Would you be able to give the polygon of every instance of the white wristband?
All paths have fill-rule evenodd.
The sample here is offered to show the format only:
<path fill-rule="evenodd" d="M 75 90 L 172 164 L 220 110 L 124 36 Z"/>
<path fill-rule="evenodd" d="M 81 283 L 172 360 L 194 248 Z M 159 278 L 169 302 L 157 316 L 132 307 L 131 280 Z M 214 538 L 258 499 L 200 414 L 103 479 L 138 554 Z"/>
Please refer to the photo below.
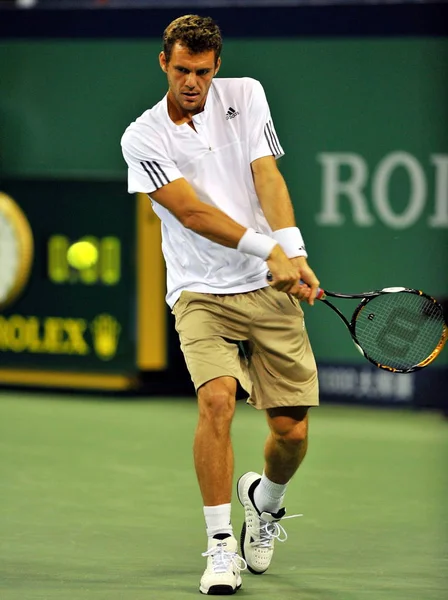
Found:
<path fill-rule="evenodd" d="M 288 258 L 292 258 L 300 256 L 308 257 L 308 255 L 305 249 L 304 241 L 299 228 L 295 227 L 289 227 L 274 231 L 272 234 L 272 238 L 278 242 L 284 251 Z"/>
<path fill-rule="evenodd" d="M 254 255 L 264 260 L 267 260 L 273 249 L 278 243 L 277 241 L 266 235 L 258 233 L 255 230 L 248 228 L 238 243 L 237 249 L 241 252 Z"/>

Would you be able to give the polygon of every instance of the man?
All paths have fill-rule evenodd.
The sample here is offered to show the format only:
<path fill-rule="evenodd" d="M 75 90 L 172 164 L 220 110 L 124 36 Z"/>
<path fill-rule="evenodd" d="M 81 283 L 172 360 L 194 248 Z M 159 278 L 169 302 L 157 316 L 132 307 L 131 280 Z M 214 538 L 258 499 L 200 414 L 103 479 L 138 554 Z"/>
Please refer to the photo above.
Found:
<path fill-rule="evenodd" d="M 187 15 L 174 20 L 165 30 L 159 64 L 167 76 L 169 89 L 166 97 L 129 126 L 122 139 L 123 154 L 128 165 L 128 191 L 149 193 L 155 211 L 162 221 L 163 251 L 167 267 L 167 301 L 173 311 L 186 363 L 197 391 L 199 416 L 194 445 L 195 468 L 203 500 L 208 542 L 207 565 L 199 586 L 203 594 L 233 594 L 241 585 L 240 571 L 247 566 L 252 573 L 263 573 L 271 562 L 275 540 L 285 531 L 278 523 L 285 513 L 282 504 L 286 486 L 304 458 L 307 446 L 308 407 L 318 405 L 316 366 L 304 326 L 300 299 L 313 304 L 319 283 L 307 262 L 303 240 L 295 221 L 288 190 L 275 162 L 283 154 L 260 82 L 249 78 L 213 79 L 220 69 L 222 40 L 219 28 L 211 18 Z M 270 431 L 266 442 L 264 473 L 248 472 L 239 479 L 237 492 L 246 514 L 241 537 L 242 560 L 238 555 L 230 517 L 233 468 L 233 456 L 230 431 L 237 395 L 242 393 L 254 407 L 265 410 Z"/>

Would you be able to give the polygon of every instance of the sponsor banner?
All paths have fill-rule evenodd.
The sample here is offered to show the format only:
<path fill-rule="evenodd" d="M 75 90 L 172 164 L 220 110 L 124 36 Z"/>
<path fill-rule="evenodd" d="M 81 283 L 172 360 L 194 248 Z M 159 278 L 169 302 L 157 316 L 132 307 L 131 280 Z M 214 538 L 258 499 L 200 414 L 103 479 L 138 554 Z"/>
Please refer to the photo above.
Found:
<path fill-rule="evenodd" d="M 137 303 L 136 280 L 136 204 L 120 184 L 67 181 L 24 180 L 20 181 L 4 180 L 1 186 L 20 207 L 32 233 L 34 250 L 30 275 L 17 296 L 3 307 L 0 313 L 0 364 L 2 369 L 9 368 L 118 373 L 133 373 L 137 371 L 136 309 Z M 67 261 L 67 251 L 70 245 L 81 238 L 90 241 L 98 250 L 98 261 L 93 267 L 81 271 L 71 268 Z M 20 254 L 12 240 L 7 248 L 9 258 L 6 264 L 13 264 Z M 13 270 L 8 277 L 15 277 Z"/>
<path fill-rule="evenodd" d="M 448 383 L 448 368 L 431 366 L 426 369 L 407 374 L 394 374 L 384 370 L 376 368 L 368 363 L 362 364 L 341 364 L 319 363 L 319 379 L 321 402 L 348 402 L 358 404 L 411 405 L 425 407 L 441 408 L 444 399 L 434 391 L 445 389 Z"/>
<path fill-rule="evenodd" d="M 112 360 L 116 355 L 121 329 L 120 323 L 112 315 L 106 314 L 97 315 L 90 323 L 86 319 L 74 318 L 26 316 L 14 314 L 7 317 L 0 315 L 0 352 L 11 352 L 18 354 L 84 356 L 91 354 L 104 361 Z"/>
<path fill-rule="evenodd" d="M 263 82 L 279 141 L 287 154 L 278 161 L 294 203 L 296 217 L 304 237 L 311 264 L 325 289 L 351 294 L 395 285 L 421 289 L 440 300 L 448 296 L 448 101 L 446 77 L 448 70 L 448 40 L 419 38 L 346 39 L 285 37 L 280 39 L 226 38 L 219 77 L 252 77 Z M 54 360 L 83 362 L 87 365 L 135 364 L 133 353 L 135 303 L 125 290 L 133 290 L 134 223 L 132 199 L 126 194 L 126 169 L 118 144 L 126 125 L 166 94 L 166 79 L 155 60 L 160 50 L 160 39 L 144 39 L 124 44 L 118 41 L 14 41 L 0 47 L 0 77 L 9 96 L 0 99 L 3 133 L 8 142 L 1 157 L 3 178 L 36 178 L 28 188 L 25 208 L 39 228 L 33 273 L 21 300 L 8 308 L 3 325 L 3 344 L 23 344 L 23 331 L 34 332 L 34 348 L 49 348 L 55 335 L 62 348 L 90 348 L 87 354 L 54 354 Z M 325 396 L 360 401 L 408 403 L 446 394 L 441 375 L 448 366 L 447 349 L 427 370 L 411 375 L 395 376 L 373 371 L 356 350 L 339 320 L 323 305 L 304 307 L 308 332 L 319 364 L 323 365 L 321 388 Z M 105 258 L 98 270 L 75 276 L 62 259 L 64 245 L 82 235 L 93 236 Z M 109 315 L 120 325 L 114 357 L 104 361 L 95 351 L 92 324 L 99 315 Z M 81 176 L 97 180 L 94 194 L 73 183 L 71 203 L 61 204 L 56 182 L 47 200 L 38 178 L 76 179 Z M 0 351 L 2 361 L 19 361 L 25 357 L 44 363 L 49 361 L 49 353 Z M 249 107 L 232 102 L 223 118 L 231 128 Z M 349 318 L 357 301 L 334 301 Z M 67 333 L 69 319 L 80 320 L 76 335 Z M 9 191 L 4 190 L 19 199 L 18 184 Z M 22 95 L 31 84 L 34 94 Z M 17 328 L 16 314 L 25 319 Z M 54 318 L 67 320 L 56 327 Z M 120 270 L 115 259 L 120 249 Z M 433 381 L 430 393 L 425 386 Z"/>

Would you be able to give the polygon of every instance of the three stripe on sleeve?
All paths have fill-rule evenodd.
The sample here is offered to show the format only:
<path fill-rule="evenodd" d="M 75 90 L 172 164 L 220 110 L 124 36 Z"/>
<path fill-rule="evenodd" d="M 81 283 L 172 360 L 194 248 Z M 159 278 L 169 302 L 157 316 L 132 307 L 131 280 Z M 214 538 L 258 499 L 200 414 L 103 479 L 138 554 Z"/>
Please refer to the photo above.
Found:
<path fill-rule="evenodd" d="M 275 156 L 284 153 L 281 147 L 273 125 L 272 120 L 269 120 L 264 129 L 265 136 L 271 152 Z"/>
<path fill-rule="evenodd" d="M 166 174 L 160 165 L 155 161 L 141 161 L 140 163 L 143 168 L 150 178 L 152 182 L 156 189 L 158 189 L 164 185 L 170 182 Z"/>

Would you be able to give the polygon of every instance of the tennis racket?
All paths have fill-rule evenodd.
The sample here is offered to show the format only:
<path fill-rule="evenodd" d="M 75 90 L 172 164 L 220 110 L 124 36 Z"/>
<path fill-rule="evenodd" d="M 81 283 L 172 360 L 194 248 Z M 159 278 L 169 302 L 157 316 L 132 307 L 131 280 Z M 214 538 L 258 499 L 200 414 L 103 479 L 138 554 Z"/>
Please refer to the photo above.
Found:
<path fill-rule="evenodd" d="M 440 354 L 448 336 L 448 328 L 444 318 L 443 308 L 435 299 L 419 290 L 400 287 L 389 287 L 379 290 L 356 294 L 343 294 L 319 289 L 316 298 L 331 308 L 345 324 L 357 348 L 365 358 L 378 367 L 396 373 L 409 373 L 427 366 Z M 327 297 L 345 299 L 361 299 L 349 321 L 339 309 L 327 299 Z M 272 276 L 268 272 L 268 280 L 272 280 Z"/>

